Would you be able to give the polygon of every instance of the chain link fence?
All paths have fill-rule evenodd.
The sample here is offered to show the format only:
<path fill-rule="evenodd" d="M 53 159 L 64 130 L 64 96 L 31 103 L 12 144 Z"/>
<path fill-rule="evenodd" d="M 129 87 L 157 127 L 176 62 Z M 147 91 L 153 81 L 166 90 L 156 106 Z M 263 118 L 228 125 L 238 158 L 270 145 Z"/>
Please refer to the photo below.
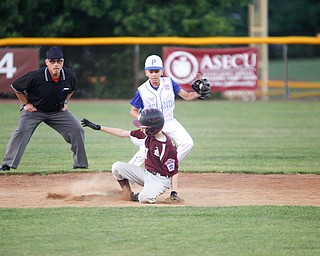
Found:
<path fill-rule="evenodd" d="M 269 69 L 268 92 L 268 97 L 272 99 L 320 99 L 320 74 L 319 70 L 320 62 L 320 47 L 317 45 L 269 45 Z"/>
<path fill-rule="evenodd" d="M 128 98 L 132 98 L 137 88 L 146 78 L 144 72 L 144 61 L 147 56 L 151 54 L 155 54 L 162 55 L 162 48 L 166 46 L 162 44 L 141 44 L 137 45 L 133 44 L 115 44 L 113 45 L 100 45 L 62 46 L 65 57 L 65 67 L 70 67 L 75 71 L 78 79 L 79 88 L 74 95 L 75 98 L 96 98 L 101 99 Z M 268 50 L 269 58 L 268 63 L 265 63 L 268 68 L 268 78 L 266 94 L 268 99 L 320 99 L 320 74 L 319 70 L 320 62 L 320 49 L 318 45 L 306 44 L 268 44 Z M 223 98 L 243 100 L 255 100 L 261 98 L 260 90 L 253 96 L 244 91 L 240 91 L 233 94 L 218 95 Z M 39 66 L 44 66 L 45 53 L 50 46 L 44 45 L 23 46 L 26 47 L 35 47 L 39 49 L 40 61 Z M 243 47 L 244 45 L 220 45 L 205 45 L 205 48 L 224 48 Z M 176 47 L 187 47 L 184 45 L 176 45 Z M 193 48 L 203 47 L 194 45 Z M 260 77 L 258 83 L 261 87 Z"/>

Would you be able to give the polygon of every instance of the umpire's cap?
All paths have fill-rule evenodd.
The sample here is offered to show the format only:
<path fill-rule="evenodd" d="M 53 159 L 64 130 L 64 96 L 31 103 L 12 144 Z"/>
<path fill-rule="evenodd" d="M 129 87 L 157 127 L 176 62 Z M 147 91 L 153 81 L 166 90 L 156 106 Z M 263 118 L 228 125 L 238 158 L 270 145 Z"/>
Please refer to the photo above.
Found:
<path fill-rule="evenodd" d="M 60 59 L 64 58 L 62 50 L 58 47 L 54 46 L 49 49 L 48 50 L 46 53 L 46 58 L 49 59 Z"/>

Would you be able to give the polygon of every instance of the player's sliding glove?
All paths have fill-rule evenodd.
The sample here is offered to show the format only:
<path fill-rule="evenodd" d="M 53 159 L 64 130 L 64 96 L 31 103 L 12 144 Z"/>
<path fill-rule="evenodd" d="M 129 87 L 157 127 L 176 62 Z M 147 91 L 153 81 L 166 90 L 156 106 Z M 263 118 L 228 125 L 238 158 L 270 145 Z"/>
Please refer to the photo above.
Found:
<path fill-rule="evenodd" d="M 166 197 L 165 202 L 169 204 L 182 203 L 184 202 L 184 199 L 180 198 L 182 197 L 179 197 L 177 192 L 175 191 L 171 191 L 170 196 Z"/>
<path fill-rule="evenodd" d="M 84 127 L 88 127 L 94 130 L 101 130 L 101 126 L 98 124 L 96 124 L 92 122 L 87 119 L 83 118 L 81 121 L 81 125 Z"/>
<path fill-rule="evenodd" d="M 208 98 L 211 93 L 210 86 L 210 85 L 209 81 L 205 78 L 200 78 L 202 79 L 197 79 L 197 80 L 193 82 L 191 86 L 194 91 L 198 93 L 199 97 L 197 97 L 201 100 L 204 100 Z"/>
<path fill-rule="evenodd" d="M 177 192 L 175 191 L 171 191 L 170 195 L 170 199 L 173 201 L 177 202 L 181 202 L 181 201 L 180 197 L 179 197 Z"/>

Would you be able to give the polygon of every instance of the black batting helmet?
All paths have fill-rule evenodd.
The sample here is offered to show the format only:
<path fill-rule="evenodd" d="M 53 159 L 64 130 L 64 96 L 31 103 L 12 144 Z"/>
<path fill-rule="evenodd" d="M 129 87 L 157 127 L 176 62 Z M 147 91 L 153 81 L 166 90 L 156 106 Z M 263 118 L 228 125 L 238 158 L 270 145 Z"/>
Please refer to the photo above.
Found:
<path fill-rule="evenodd" d="M 160 110 L 156 109 L 145 109 L 139 114 L 138 119 L 133 121 L 134 125 L 141 128 L 145 128 L 146 130 L 146 134 L 149 135 L 154 135 L 161 131 L 163 127 L 164 123 L 164 118 L 163 114 Z"/>

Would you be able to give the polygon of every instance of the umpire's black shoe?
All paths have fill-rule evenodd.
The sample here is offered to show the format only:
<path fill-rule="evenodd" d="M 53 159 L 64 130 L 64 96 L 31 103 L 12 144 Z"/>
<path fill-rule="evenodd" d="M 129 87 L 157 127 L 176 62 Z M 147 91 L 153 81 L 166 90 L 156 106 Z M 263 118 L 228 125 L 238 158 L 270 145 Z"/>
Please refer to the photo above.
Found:
<path fill-rule="evenodd" d="M 0 171 L 9 171 L 10 170 L 10 166 L 6 165 L 8 164 L 4 164 L 0 167 Z"/>
<path fill-rule="evenodd" d="M 88 167 L 86 166 L 74 166 L 73 169 L 88 169 Z"/>

